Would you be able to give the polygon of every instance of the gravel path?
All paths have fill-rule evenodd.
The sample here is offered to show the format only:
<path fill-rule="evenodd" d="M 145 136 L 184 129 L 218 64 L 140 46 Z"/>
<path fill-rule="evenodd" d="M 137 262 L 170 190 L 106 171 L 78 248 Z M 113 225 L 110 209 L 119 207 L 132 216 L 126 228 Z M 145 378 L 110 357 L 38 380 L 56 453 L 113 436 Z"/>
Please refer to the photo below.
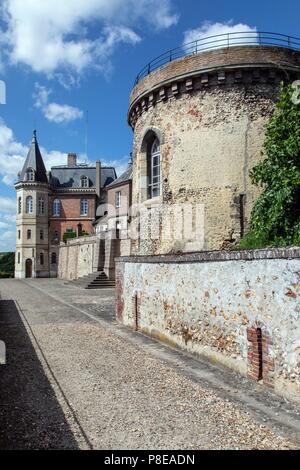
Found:
<path fill-rule="evenodd" d="M 292 433 L 280 431 L 257 419 L 246 407 L 223 396 L 186 376 L 179 368 L 174 368 L 145 349 L 115 333 L 119 327 L 113 323 L 114 293 L 110 290 L 92 292 L 79 290 L 55 280 L 31 280 L 27 282 L 12 280 L 0 280 L 0 290 L 3 301 L 0 302 L 0 338 L 5 340 L 7 348 L 7 366 L 0 366 L 0 448 L 19 449 L 75 448 L 90 449 L 287 449 L 300 447 L 292 437 Z M 83 313 L 95 315 L 100 319 L 100 323 Z"/>

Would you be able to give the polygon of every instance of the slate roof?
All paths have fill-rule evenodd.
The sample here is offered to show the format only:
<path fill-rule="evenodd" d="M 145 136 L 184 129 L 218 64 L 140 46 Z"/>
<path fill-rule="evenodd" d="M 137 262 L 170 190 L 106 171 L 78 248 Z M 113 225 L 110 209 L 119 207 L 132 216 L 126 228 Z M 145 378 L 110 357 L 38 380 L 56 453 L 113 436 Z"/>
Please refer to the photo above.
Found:
<path fill-rule="evenodd" d="M 89 188 L 96 188 L 96 167 L 92 167 L 83 165 L 79 165 L 75 167 L 62 166 L 52 167 L 51 170 L 50 183 L 52 187 L 57 188 L 81 188 L 81 177 L 85 176 L 89 178 Z M 101 189 L 107 186 L 116 179 L 116 175 L 114 167 L 109 167 L 101 166 Z"/>
<path fill-rule="evenodd" d="M 52 167 L 49 176 L 49 182 L 48 180 L 47 174 L 36 136 L 36 131 L 34 130 L 30 149 L 21 172 L 19 175 L 19 181 L 26 181 L 26 173 L 29 168 L 35 169 L 35 182 L 50 183 L 54 189 L 62 189 L 81 188 L 81 177 L 84 176 L 88 177 L 89 181 L 89 188 L 96 188 L 96 166 L 78 165 L 71 167 L 65 165 Z M 101 169 L 101 188 L 104 188 L 114 181 L 117 176 L 114 168 L 102 166 Z"/>
<path fill-rule="evenodd" d="M 22 170 L 19 176 L 19 181 L 26 181 L 26 171 L 30 168 L 35 171 L 35 181 L 37 182 L 48 183 L 47 175 L 43 160 L 40 151 L 36 136 L 36 132 L 34 129 L 31 145 L 26 159 Z"/>
<path fill-rule="evenodd" d="M 125 171 L 121 174 L 119 178 L 115 179 L 113 182 L 108 185 L 108 188 L 114 187 L 118 185 L 126 182 L 132 180 L 133 169 L 132 168 L 132 164 L 130 163 Z"/>

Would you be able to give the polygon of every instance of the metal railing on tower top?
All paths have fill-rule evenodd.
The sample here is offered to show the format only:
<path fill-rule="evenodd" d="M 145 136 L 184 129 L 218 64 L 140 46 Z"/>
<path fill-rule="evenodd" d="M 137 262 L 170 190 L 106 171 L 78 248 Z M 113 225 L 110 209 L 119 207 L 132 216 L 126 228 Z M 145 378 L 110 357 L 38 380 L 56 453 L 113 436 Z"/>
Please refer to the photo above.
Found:
<path fill-rule="evenodd" d="M 260 45 L 269 46 L 276 46 L 300 51 L 300 38 L 277 33 L 250 31 L 246 32 L 232 32 L 203 38 L 184 44 L 181 46 L 170 50 L 157 57 L 147 64 L 138 74 L 135 81 L 135 85 L 143 78 L 145 77 L 155 70 L 168 63 L 180 58 L 196 54 L 214 49 L 245 45 L 260 46 Z"/>

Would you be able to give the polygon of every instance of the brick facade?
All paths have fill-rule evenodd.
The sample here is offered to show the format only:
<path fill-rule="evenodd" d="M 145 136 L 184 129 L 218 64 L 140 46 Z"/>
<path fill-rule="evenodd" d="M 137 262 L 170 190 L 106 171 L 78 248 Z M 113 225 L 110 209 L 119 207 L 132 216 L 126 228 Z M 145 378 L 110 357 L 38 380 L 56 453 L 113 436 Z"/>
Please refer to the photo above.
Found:
<path fill-rule="evenodd" d="M 50 242 L 55 241 L 55 232 L 58 232 L 58 241 L 61 241 L 65 232 L 71 229 L 76 233 L 78 233 L 78 225 L 81 224 L 82 230 L 90 234 L 93 234 L 95 230 L 92 223 L 95 217 L 96 199 L 96 195 L 89 195 L 84 193 L 80 194 L 69 194 L 53 193 L 50 199 Z M 53 201 L 58 198 L 61 202 L 61 213 L 60 217 L 55 217 L 53 214 Z M 86 199 L 88 202 L 88 212 L 87 216 L 80 216 L 80 203 L 81 199 Z"/>

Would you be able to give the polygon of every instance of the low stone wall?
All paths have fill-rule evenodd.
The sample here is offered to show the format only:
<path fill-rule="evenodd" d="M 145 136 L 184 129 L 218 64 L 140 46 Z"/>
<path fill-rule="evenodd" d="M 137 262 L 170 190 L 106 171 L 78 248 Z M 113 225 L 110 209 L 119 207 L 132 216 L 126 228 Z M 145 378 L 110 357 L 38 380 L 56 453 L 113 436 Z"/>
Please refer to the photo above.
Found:
<path fill-rule="evenodd" d="M 68 240 L 67 243 L 61 243 L 59 248 L 58 263 L 58 277 L 60 278 L 69 280 L 78 278 L 91 273 L 97 271 L 98 263 L 99 244 L 97 242 L 97 236 L 84 237 Z"/>
<path fill-rule="evenodd" d="M 116 305 L 117 317 L 120 322 L 154 336 L 166 342 L 221 364 L 275 389 L 279 393 L 300 402 L 300 247 L 289 249 L 252 250 L 234 252 L 208 252 L 174 256 L 138 257 L 117 258 L 116 269 Z"/>

